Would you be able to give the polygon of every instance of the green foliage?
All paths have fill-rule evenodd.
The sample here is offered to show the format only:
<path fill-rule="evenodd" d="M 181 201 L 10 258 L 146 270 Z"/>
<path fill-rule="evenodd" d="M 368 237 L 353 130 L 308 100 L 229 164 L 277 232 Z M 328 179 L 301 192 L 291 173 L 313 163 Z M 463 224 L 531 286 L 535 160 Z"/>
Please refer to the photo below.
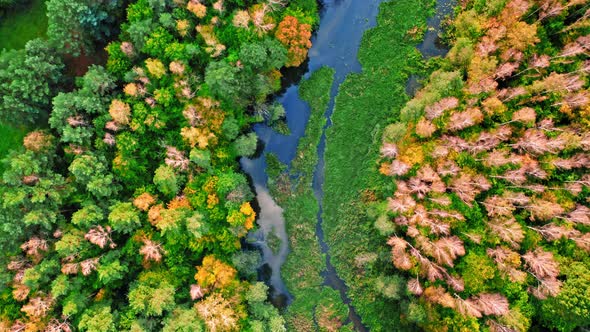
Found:
<path fill-rule="evenodd" d="M 393 276 L 381 276 L 375 279 L 375 290 L 383 296 L 388 299 L 396 300 L 400 299 L 403 290 L 405 286 L 405 280 L 399 276 L 395 275 Z"/>
<path fill-rule="evenodd" d="M 106 67 L 110 73 L 116 77 L 123 77 L 123 75 L 131 69 L 132 65 L 130 60 L 127 55 L 122 52 L 121 47 L 121 43 L 117 42 L 110 42 L 105 49 L 109 56 L 107 62 Z"/>
<path fill-rule="evenodd" d="M 239 58 L 245 67 L 254 72 L 267 71 L 280 68 L 287 60 L 287 50 L 280 42 L 274 39 L 266 38 L 263 41 L 249 44 L 244 44 L 240 50 Z"/>
<path fill-rule="evenodd" d="M 51 103 L 51 98 L 57 93 L 58 85 L 61 81 L 61 74 L 64 66 L 60 57 L 56 54 L 56 50 L 45 41 L 38 39 L 28 41 L 24 50 L 3 52 L 0 56 L 0 101 L 0 122 L 14 124 L 33 123 L 41 116 L 48 113 Z"/>
<path fill-rule="evenodd" d="M 139 216 L 137 212 L 131 203 L 123 202 L 117 202 L 109 208 L 110 212 L 108 218 L 109 223 L 114 230 L 123 233 L 130 233 L 137 228 L 141 224 Z"/>
<path fill-rule="evenodd" d="M 318 238 L 315 233 L 319 206 L 312 188 L 313 171 L 318 158 L 317 149 L 325 122 L 324 114 L 328 106 L 330 90 L 333 82 L 334 69 L 325 67 L 311 74 L 313 75 L 300 86 L 300 95 L 311 105 L 311 115 L 306 128 L 305 136 L 301 138 L 298 147 L 297 158 L 293 160 L 289 173 L 283 173 L 287 168 L 272 154 L 266 155 L 268 165 L 267 170 L 269 177 L 269 188 L 275 200 L 284 210 L 283 215 L 285 219 L 291 252 L 282 268 L 282 274 L 289 290 L 295 299 L 288 309 L 286 316 L 287 324 L 291 330 L 309 330 L 313 328 L 319 328 L 314 321 L 314 315 L 323 315 L 328 321 L 331 317 L 331 310 L 315 311 L 323 297 L 318 296 L 318 291 L 326 289 L 326 294 L 330 295 L 321 308 L 342 305 L 338 292 L 334 294 L 331 289 L 321 286 L 324 280 L 322 273 L 325 269 L 325 258 L 321 251 Z M 292 183 L 287 179 L 291 177 L 298 177 L 297 182 Z"/>
<path fill-rule="evenodd" d="M 435 102 L 445 97 L 452 96 L 462 89 L 463 85 L 462 76 L 460 72 L 456 71 L 452 72 L 436 71 L 431 76 L 428 86 L 421 90 L 419 95 L 415 98 L 409 101 L 404 108 L 401 109 L 400 114 L 400 120 L 404 123 L 409 123 L 417 121 L 418 118 L 423 115 L 425 106 L 431 105 Z"/>
<path fill-rule="evenodd" d="M 461 263 L 466 265 L 462 267 L 466 289 L 469 289 L 474 295 L 488 290 L 490 280 L 494 278 L 496 269 L 492 261 L 486 256 L 472 252 L 469 252 L 464 258 Z"/>
<path fill-rule="evenodd" d="M 286 12 L 285 11 L 285 16 L 289 15 L 297 18 L 301 22 L 309 24 L 312 26 L 317 26 L 320 20 L 318 8 L 318 2 L 313 0 L 294 0 L 290 2 Z"/>
<path fill-rule="evenodd" d="M 8 155 L 11 150 L 15 150 L 19 149 L 22 145 L 22 140 L 25 135 L 26 131 L 24 127 L 17 128 L 7 125 L 0 123 L 0 136 L 4 138 L 0 143 L 0 160 L 2 160 Z M 4 165 L 0 163 L 0 172 L 4 172 Z"/>
<path fill-rule="evenodd" d="M 114 319 L 110 306 L 106 305 L 96 305 L 91 308 L 87 309 L 81 317 L 78 327 L 81 331 L 104 332 L 109 332 L 116 331 L 115 327 L 115 323 Z"/>
<path fill-rule="evenodd" d="M 178 183 L 178 179 L 173 169 L 169 166 L 165 165 L 161 165 L 155 172 L 153 182 L 157 187 L 160 192 L 167 196 L 172 196 L 178 192 L 179 188 Z"/>
<path fill-rule="evenodd" d="M 256 133 L 248 133 L 250 134 L 240 136 L 236 140 L 234 144 L 234 148 L 238 156 L 242 156 L 249 157 L 253 155 L 256 151 L 258 139 Z"/>
<path fill-rule="evenodd" d="M 248 308 L 252 319 L 250 325 L 253 331 L 269 331 L 286 332 L 284 317 L 280 316 L 278 310 L 274 307 L 266 302 L 268 295 L 268 288 L 263 282 L 256 282 L 249 287 L 245 294 L 245 298 L 248 304 Z"/>
<path fill-rule="evenodd" d="M 332 118 L 333 124 L 326 132 L 326 141 L 323 223 L 327 244 L 330 248 L 331 260 L 339 276 L 346 282 L 353 305 L 367 327 L 373 331 L 389 331 L 412 330 L 400 323 L 401 309 L 399 303 L 378 295 L 373 283 L 358 282 L 358 274 L 364 274 L 363 279 L 375 278 L 382 274 L 392 275 L 384 266 L 391 263 L 389 258 L 383 262 L 380 258 L 378 268 L 371 269 L 372 264 L 359 264 L 361 258 L 368 253 L 387 256 L 390 249 L 375 239 L 383 239 L 374 226 L 375 218 L 365 214 L 367 207 L 360 199 L 366 192 L 371 193 L 382 185 L 373 178 L 377 172 L 375 162 L 380 151 L 374 146 L 381 144 L 382 133 L 388 120 L 397 117 L 406 100 L 405 87 L 409 74 L 419 67 L 419 58 L 415 58 L 415 42 L 407 37 L 407 32 L 414 28 L 425 26 L 428 1 L 407 2 L 403 1 L 381 2 L 377 27 L 367 31 L 363 37 L 358 56 L 363 69 L 362 73 L 349 75 L 339 89 Z M 394 141 L 405 134 L 405 127 L 388 127 L 385 141 Z"/>
<path fill-rule="evenodd" d="M 242 82 L 238 79 L 239 68 L 232 66 L 230 63 L 223 61 L 211 62 L 207 68 L 205 76 L 205 81 L 213 94 L 214 96 L 224 97 L 229 100 L 237 99 L 245 89 Z"/>
<path fill-rule="evenodd" d="M 132 309 L 139 313 L 149 316 L 161 316 L 163 312 L 171 309 L 175 306 L 174 295 L 175 291 L 173 285 L 167 281 L 166 277 L 160 273 L 154 272 L 144 272 L 139 277 L 138 281 L 131 285 L 129 293 L 129 302 Z"/>
<path fill-rule="evenodd" d="M 423 306 L 415 302 L 411 302 L 408 306 L 407 311 L 407 320 L 412 323 L 416 324 L 425 323 L 427 319 L 427 315 L 426 311 Z"/>
<path fill-rule="evenodd" d="M 63 0 L 48 0 L 46 4 L 47 5 L 48 27 L 48 34 L 56 45 L 58 45 L 59 49 L 68 52 L 75 56 L 79 55 L 81 51 L 85 51 L 91 46 L 87 44 L 88 38 L 84 34 L 88 33 L 83 27 L 81 22 L 78 18 L 83 16 L 86 12 L 89 9 L 83 1 Z"/>
<path fill-rule="evenodd" d="M 201 321 L 196 317 L 194 310 L 181 308 L 177 308 L 165 319 L 162 331 L 165 332 L 199 332 L 203 331 L 203 325 Z"/>
<path fill-rule="evenodd" d="M 590 270 L 586 264 L 577 262 L 570 265 L 565 266 L 563 273 L 567 278 L 558 297 L 552 297 L 542 303 L 540 315 L 546 327 L 554 328 L 560 331 L 572 331 L 580 326 L 587 326 L 590 322 Z"/>
<path fill-rule="evenodd" d="M 81 227 L 88 227 L 92 225 L 100 224 L 105 218 L 105 214 L 102 208 L 96 205 L 89 203 L 90 204 L 85 204 L 82 208 L 73 213 L 71 219 L 72 224 Z"/>
<path fill-rule="evenodd" d="M 257 269 L 261 263 L 261 257 L 259 251 L 239 251 L 234 254 L 231 261 L 233 266 L 235 267 L 239 274 L 239 275 L 248 280 L 256 279 L 257 275 Z"/>
<path fill-rule="evenodd" d="M 190 160 L 194 163 L 199 167 L 203 168 L 208 169 L 211 167 L 211 154 L 209 150 L 204 150 L 196 149 L 196 148 L 191 150 L 190 155 Z"/>
<path fill-rule="evenodd" d="M 78 183 L 86 187 L 87 191 L 98 198 L 111 196 L 112 194 L 116 192 L 116 185 L 113 183 L 114 179 L 113 175 L 108 172 L 106 165 L 106 160 L 100 156 L 90 155 L 82 155 L 76 157 L 69 167 L 70 172 L 75 176 Z"/>
<path fill-rule="evenodd" d="M 90 54 L 94 49 L 94 44 L 112 35 L 116 26 L 112 25 L 118 17 L 120 8 L 124 1 L 119 0 L 104 2 L 97 2 L 86 0 L 47 0 L 46 4 L 47 6 L 48 28 L 47 34 L 51 42 L 55 44 L 60 51 L 73 56 L 78 56 L 82 54 Z"/>
<path fill-rule="evenodd" d="M 101 258 L 99 267 L 97 268 L 98 278 L 104 285 L 111 285 L 115 282 L 123 279 L 128 269 L 126 265 L 122 265 L 120 259 L 121 258 L 118 252 L 113 251 Z"/>
<path fill-rule="evenodd" d="M 383 141 L 389 143 L 393 143 L 401 141 L 401 140 L 404 136 L 405 135 L 407 130 L 406 126 L 402 123 L 394 123 L 386 126 L 383 132 Z"/>
<path fill-rule="evenodd" d="M 91 66 L 86 74 L 78 81 L 79 85 L 79 89 L 68 93 L 59 93 L 53 100 L 53 108 L 49 120 L 49 125 L 60 134 L 60 140 L 65 143 L 72 143 L 83 146 L 90 146 L 96 138 L 97 130 L 89 125 L 90 119 L 86 118 L 87 116 L 94 118 L 106 114 L 110 103 L 111 95 L 115 87 L 114 79 L 101 67 L 95 66 Z M 103 169 L 100 174 L 105 174 Z M 104 169 L 104 165 L 100 168 Z"/>
<path fill-rule="evenodd" d="M 331 331 L 342 326 L 344 322 L 348 317 L 349 311 L 348 306 L 341 302 L 340 294 L 337 290 L 327 287 L 323 287 L 320 294 L 318 296 L 319 298 L 318 305 L 315 310 L 315 318 L 319 326 L 319 330 L 323 332 L 327 331 Z"/>
<path fill-rule="evenodd" d="M 225 137 L 229 140 L 233 140 L 238 136 L 240 128 L 238 121 L 235 118 L 231 117 L 230 118 L 226 118 L 222 126 L 222 131 Z"/>
<path fill-rule="evenodd" d="M 257 146 L 256 135 L 245 130 L 254 120 L 248 111 L 265 105 L 268 95 L 280 87 L 280 68 L 284 65 L 287 50 L 269 33 L 265 37 L 252 29 L 234 27 L 230 18 L 237 9 L 249 10 L 253 1 L 224 1 L 224 11 L 210 24 L 212 14 L 199 21 L 186 7 L 170 1 L 148 0 L 134 1 L 127 10 L 128 21 L 119 28 L 116 22 L 126 1 L 48 0 L 49 42 L 31 41 L 26 50 L 9 52 L 0 58 L 0 94 L 9 109 L 1 118 L 31 120 L 50 110 L 49 126 L 56 139 L 42 131 L 25 138 L 24 149 L 10 153 L 0 187 L 2 207 L 0 215 L 0 262 L 4 267 L 12 260 L 16 270 L 0 271 L 0 282 L 7 287 L 0 298 L 1 318 L 32 324 L 66 320 L 74 331 L 202 331 L 228 319 L 234 330 L 285 331 L 283 317 L 267 301 L 268 288 L 255 284 L 248 300 L 243 293 L 255 278 L 260 258 L 259 252 L 240 252 L 241 240 L 254 225 L 255 213 L 248 202 L 253 198 L 248 181 L 239 171 L 236 155 L 253 155 Z M 194 268 L 213 255 L 239 268 L 239 279 L 230 264 L 213 273 L 224 282 L 213 295 L 210 288 L 195 294 Z M 29 299 L 51 294 L 51 309 L 39 319 L 20 311 L 18 305 L 29 311 L 29 302 L 15 303 L 11 290 L 24 291 L 18 282 L 10 282 L 15 273 L 24 276 L 23 281 L 30 289 Z M 108 43 L 107 69 L 92 65 L 84 76 L 73 80 L 62 79 L 62 55 L 72 70 L 81 71 L 97 45 L 106 45 L 113 33 L 120 33 L 121 40 Z M 269 119 L 278 122 L 285 116 L 282 107 L 271 105 Z M 266 19 L 278 20 L 286 10 L 279 6 Z M 225 43 L 218 55 L 211 55 L 212 41 Z M 198 25 L 211 27 L 208 35 L 194 28 Z M 208 14 L 215 11 L 207 0 Z M 26 266 L 18 266 L 26 254 Z"/>
<path fill-rule="evenodd" d="M 0 0 L 0 9 L 4 10 L 5 9 L 15 5 L 16 1 L 14 0 Z"/>
<path fill-rule="evenodd" d="M 377 76 L 371 83 L 352 76 L 353 86 L 341 85 L 333 118 L 335 125 L 327 134 L 325 226 L 336 268 L 348 280 L 355 303 L 362 303 L 364 292 L 354 292 L 364 285 L 346 268 L 354 265 L 368 275 L 381 271 L 390 276 L 391 258 L 397 272 L 414 278 L 407 284 L 409 299 L 401 298 L 403 323 L 415 324 L 427 331 L 465 331 L 506 329 L 523 331 L 547 328 L 568 331 L 587 325 L 586 279 L 588 245 L 580 243 L 588 230 L 569 216 L 588 209 L 584 189 L 571 190 L 571 182 L 587 170 L 558 166 L 560 162 L 571 163 L 573 154 L 580 153 L 580 145 L 568 142 L 555 149 L 542 149 L 566 136 L 560 133 L 579 127 L 579 105 L 568 104 L 568 95 L 587 86 L 587 76 L 582 77 L 577 87 L 551 80 L 573 76 L 582 61 L 581 57 L 566 54 L 575 39 L 587 33 L 580 25 L 567 27 L 581 16 L 577 9 L 559 8 L 549 19 L 547 9 L 513 1 L 483 1 L 473 0 L 456 9 L 457 16 L 450 31 L 454 44 L 446 59 L 431 61 L 426 68 L 433 71 L 422 90 L 404 106 L 368 107 L 370 100 L 383 100 L 390 96 L 372 94 L 381 86 Z M 360 47 L 361 61 L 367 74 L 381 73 L 376 62 L 369 69 L 363 59 L 375 59 L 380 39 L 370 39 L 371 47 L 367 53 Z M 486 302 L 498 304 L 503 308 L 492 321 L 484 308 Z M 392 111 L 388 118 L 372 122 L 379 108 L 388 108 Z M 367 265 L 360 246 L 380 259 Z M 506 53 L 517 50 L 519 59 L 507 73 L 501 73 L 514 61 Z M 467 313 L 460 299 L 469 299 L 477 310 Z M 347 123 L 364 123 L 363 111 L 370 116 L 356 133 Z M 369 147 L 357 147 L 345 140 L 352 135 Z M 387 246 L 372 244 L 380 236 L 391 236 Z M 386 281 L 376 279 L 376 290 L 387 293 Z M 548 120 L 557 124 L 549 133 L 539 127 Z M 375 315 L 364 315 L 368 325 L 383 328 L 383 323 L 370 321 Z M 440 265 L 440 275 L 427 267 L 429 260 Z M 380 126 L 388 124 L 383 135 L 383 145 L 378 142 Z M 457 253 L 447 257 L 439 251 L 445 247 Z M 487 145 L 486 138 L 497 139 L 504 130 L 507 136 Z M 524 158 L 503 162 L 499 154 L 509 154 L 511 158 Z M 367 222 L 374 222 L 378 237 L 367 228 Z M 387 85 L 402 85 L 402 81 L 391 77 Z M 419 219 L 421 215 L 435 224 L 427 226 Z M 426 194 L 420 193 L 416 183 L 424 183 Z M 538 68 L 532 65 L 536 58 L 544 61 Z M 393 13 L 382 24 L 396 21 Z M 361 314 L 366 312 L 362 304 L 356 306 Z M 438 232 L 435 225 L 451 228 Z M 384 206 L 393 213 L 383 216 Z M 379 172 L 389 177 L 376 176 L 379 163 Z M 456 169 L 445 172 L 445 165 Z M 408 68 L 399 64 L 390 68 Z M 511 201 L 518 194 L 520 202 Z M 366 98 L 365 108 L 359 101 Z M 533 171 L 525 169 L 534 163 Z"/>

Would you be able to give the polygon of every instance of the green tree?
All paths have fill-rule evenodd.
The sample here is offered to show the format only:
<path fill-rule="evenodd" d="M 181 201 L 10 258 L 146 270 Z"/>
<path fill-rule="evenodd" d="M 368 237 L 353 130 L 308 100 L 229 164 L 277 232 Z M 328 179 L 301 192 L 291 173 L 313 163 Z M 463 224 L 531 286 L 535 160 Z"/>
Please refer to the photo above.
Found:
<path fill-rule="evenodd" d="M 240 51 L 239 56 L 240 60 L 245 67 L 252 71 L 268 71 L 273 69 L 277 69 L 283 66 L 287 60 L 287 50 L 281 43 L 274 39 L 267 38 L 262 41 L 243 45 Z"/>
<path fill-rule="evenodd" d="M 140 314 L 148 316 L 161 316 L 164 311 L 172 309 L 175 304 L 174 298 L 175 290 L 172 285 L 162 273 L 152 272 L 144 272 L 139 276 L 139 280 L 131 285 L 129 293 L 129 301 L 131 308 Z"/>
<path fill-rule="evenodd" d="M 178 183 L 178 179 L 172 167 L 165 165 L 161 165 L 155 172 L 153 180 L 154 184 L 155 184 L 160 192 L 167 196 L 172 196 L 176 194 L 179 189 Z"/>
<path fill-rule="evenodd" d="M 205 77 L 205 81 L 215 96 L 223 98 L 230 101 L 236 101 L 245 89 L 245 88 L 239 78 L 239 68 L 236 67 L 225 61 L 218 61 L 216 62 L 211 62 L 206 69 Z"/>
<path fill-rule="evenodd" d="M 114 319 L 110 306 L 104 305 L 97 305 L 86 310 L 81 317 L 78 327 L 81 331 L 102 332 L 109 332 L 116 331 L 115 327 L 115 323 Z"/>
<path fill-rule="evenodd" d="M 590 325 L 590 269 L 584 263 L 576 262 L 574 264 L 562 264 L 562 272 L 567 278 L 562 287 L 561 291 L 557 297 L 551 297 L 544 301 L 541 306 L 541 317 L 544 323 L 547 327 L 554 328 L 560 331 L 572 331 L 578 327 L 582 327 Z"/>
<path fill-rule="evenodd" d="M 137 211 L 132 203 L 126 202 L 120 202 L 113 204 L 110 208 L 110 213 L 108 217 L 109 222 L 113 229 L 113 230 L 128 234 L 137 228 L 141 224 L 140 219 Z"/>
<path fill-rule="evenodd" d="M 234 143 L 234 148 L 237 155 L 242 156 L 249 157 L 253 155 L 256 151 L 258 139 L 256 133 L 249 133 L 249 134 L 238 137 Z"/>
<path fill-rule="evenodd" d="M 198 166 L 205 169 L 209 169 L 211 165 L 211 154 L 209 150 L 202 150 L 195 148 L 191 150 L 190 155 L 190 160 Z"/>
<path fill-rule="evenodd" d="M 24 50 L 14 50 L 2 53 L 0 57 L 0 122 L 16 124 L 31 123 L 36 121 L 40 115 L 45 114 L 50 110 L 51 100 L 58 90 L 59 84 L 62 79 L 62 70 L 64 66 L 61 58 L 56 54 L 56 50 L 46 41 L 39 39 L 34 39 L 27 43 Z"/>
<path fill-rule="evenodd" d="M 166 319 L 162 330 L 164 332 L 201 332 L 203 329 L 203 325 L 202 321 L 197 318 L 193 309 L 176 308 L 172 312 Z"/>
<path fill-rule="evenodd" d="M 394 275 L 392 276 L 381 276 L 375 279 L 375 287 L 378 292 L 385 297 L 389 299 L 395 300 L 399 299 L 401 294 L 401 290 L 403 290 L 405 286 L 404 280 L 400 276 Z"/>
<path fill-rule="evenodd" d="M 103 115 L 107 113 L 111 98 L 111 94 L 115 86 L 114 80 L 106 71 L 103 67 L 96 66 L 92 66 L 80 81 L 79 89 L 69 93 L 60 93 L 53 100 L 53 108 L 49 121 L 50 126 L 60 134 L 60 140 L 65 143 L 73 143 L 83 146 L 90 146 L 94 139 L 96 130 L 91 124 L 96 117 Z"/>
<path fill-rule="evenodd" d="M 48 26 L 47 34 L 50 40 L 63 52 L 76 57 L 82 54 L 91 54 L 94 49 L 95 42 L 104 41 L 116 31 L 116 25 L 115 23 L 120 15 L 120 11 L 125 2 L 121 0 L 107 1 L 77 0 L 48 0 L 46 3 L 47 8 Z"/>
<path fill-rule="evenodd" d="M 82 185 L 90 193 L 97 197 L 97 198 L 110 196 L 116 193 L 116 187 L 114 184 L 114 176 L 110 173 L 108 171 L 105 158 L 94 154 L 83 154 L 76 157 L 69 167 L 70 172 L 75 176 L 76 182 Z"/>

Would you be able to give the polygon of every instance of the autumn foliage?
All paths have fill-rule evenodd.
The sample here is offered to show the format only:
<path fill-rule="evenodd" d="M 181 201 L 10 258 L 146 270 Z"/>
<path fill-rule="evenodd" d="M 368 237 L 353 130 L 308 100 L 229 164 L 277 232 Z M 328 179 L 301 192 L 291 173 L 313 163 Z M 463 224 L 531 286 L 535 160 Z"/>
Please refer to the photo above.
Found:
<path fill-rule="evenodd" d="M 311 27 L 309 24 L 301 23 L 294 16 L 286 16 L 278 25 L 276 33 L 276 38 L 284 45 L 288 48 L 288 53 L 289 61 L 286 66 L 298 66 L 306 59 L 308 50 L 310 49 L 312 45 L 310 40 L 311 36 Z"/>
<path fill-rule="evenodd" d="M 305 60 L 312 28 L 292 17 L 285 22 L 275 38 L 276 20 L 296 11 L 303 18 L 317 14 L 315 4 L 303 12 L 280 0 L 258 2 L 186 0 L 162 1 L 140 0 L 110 2 L 128 5 L 127 10 L 108 18 L 114 22 L 125 17 L 118 40 L 111 41 L 106 50 L 110 54 L 105 68 L 92 65 L 85 76 L 62 81 L 68 87 L 54 99 L 48 129 L 30 132 L 23 140 L 24 148 L 11 154 L 0 183 L 0 229 L 1 266 L 0 331 L 202 331 L 285 331 L 283 319 L 267 300 L 267 287 L 253 301 L 243 295 L 253 283 L 260 253 L 242 247 L 242 240 L 255 225 L 256 213 L 251 204 L 254 194 L 238 162 L 241 144 L 256 150 L 257 136 L 248 130 L 256 120 L 249 110 L 264 107 L 268 97 L 280 88 L 280 69 L 287 64 L 285 44 L 291 50 L 293 66 Z M 95 30 L 105 29 L 90 18 L 107 14 L 81 1 L 55 1 L 83 7 L 62 14 L 78 22 L 80 10 Z"/>
<path fill-rule="evenodd" d="M 581 120 L 590 104 L 587 65 L 588 38 L 578 26 L 555 31 L 556 39 L 551 42 L 541 39 L 541 32 L 553 31 L 548 22 L 560 15 L 577 22 L 583 11 L 579 2 L 512 0 L 496 15 L 471 17 L 476 12 L 468 1 L 456 21 L 454 34 L 469 41 L 469 62 L 456 61 L 458 47 L 452 49 L 449 56 L 455 65 L 431 74 L 430 83 L 402 110 L 401 119 L 407 119 L 407 134 L 398 141 L 385 140 L 381 148 L 380 173 L 393 178 L 397 190 L 382 202 L 393 228 L 387 243 L 390 247 L 393 266 L 408 276 L 407 290 L 424 306 L 429 319 L 420 326 L 428 330 L 440 330 L 442 326 L 460 328 L 485 323 L 494 331 L 523 331 L 528 328 L 515 320 L 523 313 L 516 301 L 545 300 L 559 295 L 564 283 L 561 277 L 562 262 L 579 260 L 589 254 L 590 176 L 590 128 Z M 461 73 L 460 89 L 451 89 L 438 79 Z M 450 308 L 463 317 L 463 322 L 440 319 L 446 315 L 440 308 Z M 479 31 L 480 35 L 470 35 L 464 24 L 469 21 L 470 28 Z M 511 287 L 520 287 L 521 293 L 507 292 Z"/>

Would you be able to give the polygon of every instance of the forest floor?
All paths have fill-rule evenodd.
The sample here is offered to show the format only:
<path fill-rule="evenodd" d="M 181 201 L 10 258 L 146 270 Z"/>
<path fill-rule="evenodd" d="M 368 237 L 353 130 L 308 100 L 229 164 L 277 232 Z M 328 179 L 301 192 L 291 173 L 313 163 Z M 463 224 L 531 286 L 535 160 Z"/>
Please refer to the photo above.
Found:
<path fill-rule="evenodd" d="M 39 37 L 45 37 L 47 28 L 47 21 L 45 0 L 32 0 L 30 4 L 19 6 L 9 11 L 0 17 L 0 50 L 4 49 L 22 49 L 29 40 Z"/>
<path fill-rule="evenodd" d="M 392 122 L 408 99 L 405 89 L 409 74 L 419 71 L 423 58 L 416 48 L 421 36 L 411 36 L 408 32 L 416 29 L 424 31 L 426 27 L 426 19 L 432 11 L 432 2 L 427 0 L 415 1 L 403 0 L 381 3 L 377 27 L 367 31 L 363 38 L 358 56 L 363 69 L 361 73 L 350 74 L 340 87 L 332 117 L 333 124 L 327 131 L 326 166 L 325 170 L 323 227 L 330 250 L 331 260 L 339 276 L 346 282 L 353 305 L 363 319 L 363 323 L 372 331 L 392 331 L 400 329 L 400 322 L 393 317 L 399 317 L 399 302 L 386 299 L 376 293 L 374 282 L 378 275 L 391 268 L 390 257 L 386 242 L 374 227 L 374 218 L 368 215 L 364 203 L 375 200 L 380 191 L 392 190 L 393 183 L 378 183 L 376 161 L 384 124 Z"/>

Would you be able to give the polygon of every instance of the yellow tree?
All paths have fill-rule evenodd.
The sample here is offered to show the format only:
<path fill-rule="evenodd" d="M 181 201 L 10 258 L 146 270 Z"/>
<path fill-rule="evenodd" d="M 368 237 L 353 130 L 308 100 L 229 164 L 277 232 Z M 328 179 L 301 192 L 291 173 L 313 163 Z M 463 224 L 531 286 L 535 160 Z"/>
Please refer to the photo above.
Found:
<path fill-rule="evenodd" d="M 236 276 L 237 272 L 234 268 L 211 255 L 204 258 L 201 266 L 197 267 L 197 272 L 195 275 L 195 279 L 199 285 L 210 290 L 225 288 L 233 284 L 237 283 Z"/>

